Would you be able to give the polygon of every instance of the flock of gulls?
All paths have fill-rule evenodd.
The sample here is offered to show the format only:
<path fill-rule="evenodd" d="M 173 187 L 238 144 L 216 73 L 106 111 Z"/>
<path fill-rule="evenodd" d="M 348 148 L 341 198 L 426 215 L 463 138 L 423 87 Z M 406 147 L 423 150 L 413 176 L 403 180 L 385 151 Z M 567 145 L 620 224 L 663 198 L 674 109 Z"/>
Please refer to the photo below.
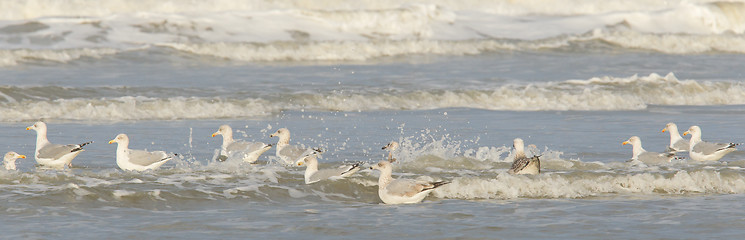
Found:
<path fill-rule="evenodd" d="M 222 135 L 223 140 L 217 161 L 236 159 L 253 164 L 265 152 L 275 147 L 275 155 L 283 164 L 290 165 L 305 166 L 304 180 L 307 185 L 325 180 L 341 179 L 353 175 L 362 168 L 362 163 L 338 166 L 337 168 L 319 169 L 317 157 L 322 153 L 322 149 L 302 147 L 290 144 L 290 131 L 284 127 L 269 136 L 278 138 L 277 144 L 267 144 L 260 142 L 250 142 L 234 139 L 232 127 L 223 124 L 212 136 Z M 636 135 L 621 144 L 632 144 L 632 159 L 648 164 L 661 164 L 668 163 L 675 159 L 681 159 L 675 152 L 688 152 L 688 156 L 694 161 L 717 161 L 727 154 L 736 150 L 737 143 L 715 143 L 703 141 L 700 126 L 691 126 L 683 135 L 692 135 L 687 142 L 680 134 L 675 123 L 668 123 L 662 131 L 670 133 L 670 144 L 664 153 L 646 151 L 642 146 L 641 139 Z M 405 204 L 421 202 L 432 190 L 451 182 L 445 181 L 422 181 L 410 179 L 393 178 L 393 164 L 396 160 L 392 154 L 400 145 L 394 141 L 381 148 L 388 151 L 388 159 L 371 166 L 370 169 L 381 171 L 378 182 L 378 195 L 385 204 Z M 72 160 L 83 151 L 83 147 L 93 142 L 63 145 L 51 143 L 47 138 L 47 125 L 40 121 L 25 130 L 35 130 L 37 134 L 36 146 L 34 156 L 37 163 L 42 167 L 60 169 L 71 166 Z M 120 169 L 134 171 L 142 171 L 156 169 L 173 158 L 176 154 L 168 154 L 163 151 L 152 151 L 129 149 L 129 137 L 125 134 L 120 134 L 108 142 L 110 144 L 117 143 L 116 162 Z M 517 138 L 513 140 L 514 159 L 508 174 L 540 174 L 540 155 L 527 157 L 524 150 L 524 140 Z M 8 170 L 16 170 L 16 160 L 27 156 L 11 151 L 4 155 L 4 167 Z"/>

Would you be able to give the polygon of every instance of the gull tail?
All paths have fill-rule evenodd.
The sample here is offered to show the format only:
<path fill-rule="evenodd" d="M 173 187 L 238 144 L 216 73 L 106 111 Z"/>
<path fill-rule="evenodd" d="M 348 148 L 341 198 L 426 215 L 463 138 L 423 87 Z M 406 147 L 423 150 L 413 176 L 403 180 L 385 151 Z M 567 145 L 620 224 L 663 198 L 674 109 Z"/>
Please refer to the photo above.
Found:
<path fill-rule="evenodd" d="M 340 175 L 348 174 L 349 173 L 353 173 L 360 170 L 363 163 L 364 162 L 358 162 L 356 163 L 355 163 L 347 170 L 341 173 Z"/>
<path fill-rule="evenodd" d="M 741 143 L 730 143 L 725 147 L 723 147 L 719 149 L 716 150 L 718 151 L 732 148 L 733 149 L 737 146 L 743 144 Z"/>
<path fill-rule="evenodd" d="M 449 181 L 439 181 L 437 182 L 431 182 L 432 186 L 427 188 L 422 189 L 422 191 L 425 191 L 434 189 L 447 184 L 452 183 Z"/>
<path fill-rule="evenodd" d="M 77 145 L 76 147 L 71 150 L 71 152 L 73 152 L 82 151 L 84 146 L 88 145 L 89 144 L 93 143 L 93 141 L 89 141 L 89 142 L 82 143 Z"/>

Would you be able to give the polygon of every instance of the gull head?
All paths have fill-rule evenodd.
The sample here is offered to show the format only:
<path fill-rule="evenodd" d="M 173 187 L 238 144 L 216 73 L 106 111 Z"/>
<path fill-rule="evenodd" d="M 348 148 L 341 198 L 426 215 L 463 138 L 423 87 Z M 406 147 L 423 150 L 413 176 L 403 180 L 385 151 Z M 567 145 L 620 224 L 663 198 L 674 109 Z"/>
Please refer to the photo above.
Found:
<path fill-rule="evenodd" d="M 37 121 L 39 122 L 34 123 L 34 125 L 29 126 L 25 129 L 28 130 L 34 130 L 38 132 L 41 131 L 46 131 L 47 127 L 45 123 L 41 121 Z"/>
<path fill-rule="evenodd" d="M 7 162 L 14 162 L 16 159 L 21 158 L 25 159 L 27 157 L 24 155 L 22 155 L 12 151 L 8 152 L 4 155 L 4 161 Z"/>
<path fill-rule="evenodd" d="M 669 123 L 667 123 L 665 128 L 661 130 L 663 131 L 662 132 L 670 131 L 671 132 L 677 132 L 678 130 L 677 125 L 675 123 L 671 122 Z"/>
<path fill-rule="evenodd" d="M 222 135 L 224 136 L 227 134 L 232 133 L 232 128 L 228 125 L 221 125 L 217 131 L 210 136 L 214 137 L 218 135 Z"/>
<path fill-rule="evenodd" d="M 383 151 L 384 150 L 388 149 L 389 151 L 393 151 L 397 149 L 399 147 L 399 143 L 395 141 L 391 141 L 391 142 L 386 145 L 387 146 L 382 147 Z"/>
<path fill-rule="evenodd" d="M 127 135 L 122 133 L 117 135 L 116 138 L 113 139 L 108 142 L 109 144 L 118 143 L 128 143 L 129 141 L 128 137 Z"/>
<path fill-rule="evenodd" d="M 270 135 L 270 137 L 274 137 L 277 136 L 281 139 L 285 138 L 283 139 L 289 138 L 290 134 L 290 131 L 286 128 L 280 128 L 274 133 Z"/>
<path fill-rule="evenodd" d="M 375 170 L 383 171 L 385 170 L 389 170 L 392 168 L 391 163 L 392 162 L 386 161 L 380 161 L 380 162 L 376 164 L 371 166 L 370 169 Z"/>
<path fill-rule="evenodd" d="M 520 138 L 515 138 L 513 141 L 513 148 L 518 151 L 524 151 L 524 141 Z"/>
<path fill-rule="evenodd" d="M 696 125 L 692 126 L 683 134 L 684 136 L 690 134 L 693 136 L 701 136 L 701 130 L 699 126 L 694 126 Z"/>
<path fill-rule="evenodd" d="M 317 163 L 317 159 L 314 156 L 310 155 L 308 156 L 306 156 L 296 162 L 296 165 L 299 166 L 305 165 L 308 166 L 314 163 Z"/>
<path fill-rule="evenodd" d="M 633 136 L 626 141 L 622 142 L 622 146 L 623 145 L 631 144 L 632 146 L 637 144 L 641 142 L 640 138 L 637 136 Z"/>

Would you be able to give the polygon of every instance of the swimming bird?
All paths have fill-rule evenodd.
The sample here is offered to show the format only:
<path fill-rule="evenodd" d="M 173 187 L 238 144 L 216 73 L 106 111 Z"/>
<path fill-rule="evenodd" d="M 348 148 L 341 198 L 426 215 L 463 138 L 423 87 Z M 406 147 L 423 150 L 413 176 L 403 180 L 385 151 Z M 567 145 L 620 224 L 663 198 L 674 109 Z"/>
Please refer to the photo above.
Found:
<path fill-rule="evenodd" d="M 399 147 L 399 143 L 395 141 L 391 141 L 390 143 L 383 147 L 382 146 L 382 150 L 386 150 L 387 149 L 389 153 L 388 157 L 388 161 L 393 162 L 397 160 L 392 157 L 393 151 L 394 151 Z"/>
<path fill-rule="evenodd" d="M 26 130 L 35 130 L 37 133 L 37 137 L 35 154 L 35 158 L 38 164 L 47 167 L 62 169 L 66 166 L 71 166 L 71 161 L 84 150 L 83 146 L 90 144 L 92 141 L 79 144 L 67 144 L 69 145 L 52 144 L 47 138 L 47 125 L 43 122 L 39 121 L 33 125 L 26 128 Z"/>
<path fill-rule="evenodd" d="M 524 144 L 523 140 L 519 138 L 515 138 L 513 141 L 513 147 L 515 150 L 515 155 L 514 160 L 510 169 L 507 173 L 514 174 L 530 174 L 534 175 L 540 173 L 540 155 L 534 156 L 530 158 L 527 158 L 524 151 Z"/>
<path fill-rule="evenodd" d="M 370 169 L 379 170 L 380 172 L 378 193 L 381 200 L 387 204 L 411 204 L 420 202 L 432 191 L 437 188 L 451 182 L 443 181 L 430 182 L 426 181 L 420 181 L 409 179 L 394 179 L 392 176 L 392 164 L 390 161 L 384 160 L 375 165 L 371 166 Z"/>
<path fill-rule="evenodd" d="M 290 137 L 290 131 L 286 128 L 280 128 L 274 133 L 269 136 L 272 137 L 278 136 L 278 141 L 276 145 L 276 156 L 281 159 L 284 163 L 289 164 L 293 164 L 300 160 L 304 157 L 310 155 L 317 155 L 323 152 L 319 149 L 307 148 L 295 145 L 289 145 Z"/>
<path fill-rule="evenodd" d="M 668 163 L 675 159 L 681 159 L 676 157 L 674 152 L 659 153 L 655 152 L 649 152 L 645 150 L 642 146 L 641 139 L 637 136 L 633 136 L 626 141 L 622 142 L 622 145 L 632 144 L 632 160 L 638 160 L 646 164 L 659 164 Z"/>
<path fill-rule="evenodd" d="M 127 135 L 122 133 L 117 135 L 116 138 L 112 139 L 108 144 L 118 143 L 116 154 L 116 162 L 119 167 L 124 170 L 141 171 L 158 168 L 165 163 L 173 158 L 173 157 L 167 154 L 163 151 L 155 151 L 151 152 L 143 150 L 139 150 L 129 149 L 128 146 L 130 141 Z"/>
<path fill-rule="evenodd" d="M 699 126 L 692 126 L 683 134 L 686 135 L 691 134 L 689 150 L 689 155 L 691 159 L 698 161 L 716 161 L 722 158 L 727 154 L 737 150 L 735 147 L 740 144 L 732 143 L 715 143 L 703 141 L 701 138 L 702 136 L 702 132 Z"/>
<path fill-rule="evenodd" d="M 223 139 L 219 158 L 217 159 L 220 161 L 224 161 L 232 157 L 237 157 L 246 162 L 251 163 L 256 162 L 261 154 L 269 150 L 272 146 L 271 144 L 267 144 L 260 142 L 248 142 L 240 140 L 233 140 L 233 129 L 228 125 L 221 125 L 217 131 L 212 134 L 212 138 L 218 135 L 222 135 Z"/>
<path fill-rule="evenodd" d="M 670 135 L 670 144 L 667 149 L 668 152 L 683 152 L 688 151 L 689 147 L 689 142 L 682 138 L 675 123 L 669 122 L 663 130 L 661 131 L 664 132 L 668 131 Z"/>
<path fill-rule="evenodd" d="M 26 157 L 25 155 L 21 155 L 15 152 L 12 151 L 8 152 L 4 155 L 3 163 L 6 170 L 16 170 L 16 159 L 21 158 L 25 159 Z"/>
<path fill-rule="evenodd" d="M 296 164 L 299 166 L 306 165 L 306 170 L 304 174 L 304 179 L 306 184 L 309 184 L 328 179 L 332 179 L 332 180 L 344 178 L 350 176 L 360 170 L 361 163 L 356 163 L 352 165 L 344 165 L 337 168 L 326 169 L 318 170 L 318 163 L 317 159 L 315 155 L 309 155 L 299 160 Z"/>

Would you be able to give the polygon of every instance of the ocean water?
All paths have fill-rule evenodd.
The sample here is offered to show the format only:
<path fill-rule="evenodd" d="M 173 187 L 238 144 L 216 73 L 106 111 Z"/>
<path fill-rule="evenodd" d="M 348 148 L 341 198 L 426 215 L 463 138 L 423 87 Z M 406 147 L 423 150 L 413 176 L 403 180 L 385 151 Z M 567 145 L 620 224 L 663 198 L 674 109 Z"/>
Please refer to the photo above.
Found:
<path fill-rule="evenodd" d="M 81 238 L 340 239 L 453 239 L 580 239 L 621 238 L 692 239 L 738 237 L 745 233 L 745 152 L 735 151 L 716 162 L 698 163 L 686 159 L 659 166 L 630 161 L 632 147 L 620 145 L 631 136 L 640 136 L 647 151 L 664 151 L 670 135 L 660 132 L 667 122 L 676 122 L 682 132 L 692 125 L 702 126 L 704 141 L 745 143 L 745 2 L 705 1 L 462 1 L 216 1 L 33 0 L 0 2 L 0 150 L 34 156 L 35 133 L 24 128 L 41 119 L 49 123 L 49 141 L 66 144 L 95 141 L 64 170 L 38 169 L 33 158 L 17 160 L 19 171 L 0 171 L 0 227 L 4 237 L 42 239 Z M 222 139 L 209 137 L 222 124 L 232 125 L 236 138 L 271 143 L 270 134 L 284 126 L 292 131 L 291 143 L 323 148 L 321 168 L 362 161 L 370 165 L 388 157 L 381 147 L 393 140 L 400 142 L 394 177 L 453 181 L 434 191 L 421 204 L 385 206 L 377 196 L 377 173 L 366 169 L 347 179 L 304 185 L 302 168 L 279 165 L 272 149 L 260 157 L 258 164 L 213 161 Z M 162 150 L 179 155 L 156 171 L 124 172 L 115 165 L 115 145 L 105 144 L 119 133 L 128 133 L 133 149 Z M 513 159 L 512 139 L 524 138 L 529 154 L 542 154 L 542 174 L 535 176 L 513 176 L 506 173 Z"/>

